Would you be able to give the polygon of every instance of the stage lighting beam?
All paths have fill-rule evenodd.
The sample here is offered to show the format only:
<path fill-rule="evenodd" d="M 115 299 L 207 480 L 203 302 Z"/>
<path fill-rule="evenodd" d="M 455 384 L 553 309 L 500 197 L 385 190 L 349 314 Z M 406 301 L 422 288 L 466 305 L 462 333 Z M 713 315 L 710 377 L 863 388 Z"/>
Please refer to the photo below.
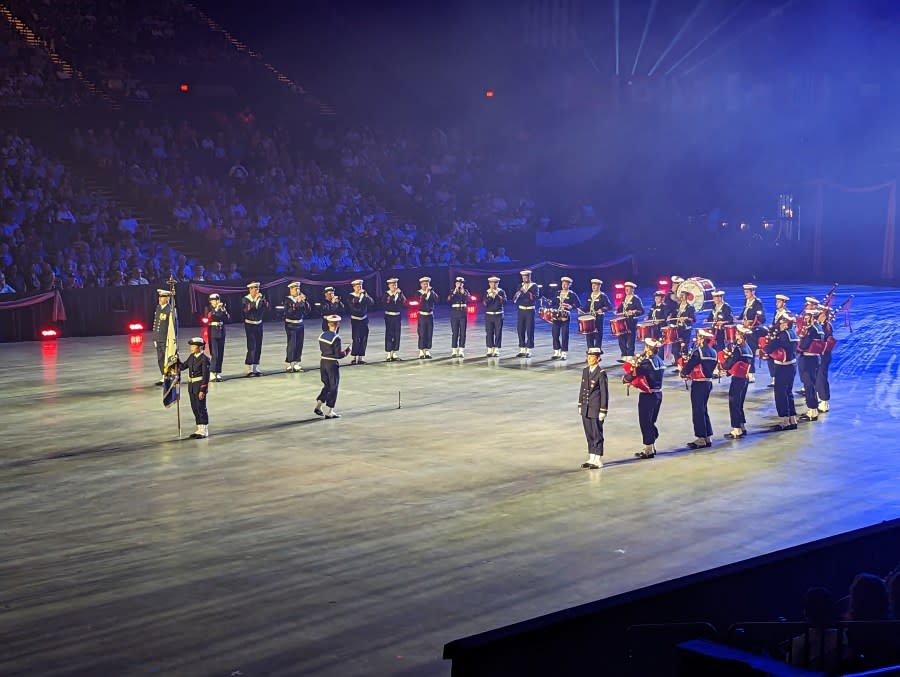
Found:
<path fill-rule="evenodd" d="M 638 63 L 643 46 L 649 31 L 650 26 L 654 15 L 658 0 L 651 0 L 651 1 L 641 38 L 639 43 L 631 73 L 632 77 L 635 75 Z"/>
<path fill-rule="evenodd" d="M 614 16 L 614 26 L 615 58 L 615 72 L 616 76 L 620 76 L 620 0 L 614 0 L 613 12 Z"/>
<path fill-rule="evenodd" d="M 648 76 L 652 76 L 665 58 L 674 47 L 699 13 L 706 4 L 708 0 L 700 0 L 678 31 L 650 70 Z"/>
<path fill-rule="evenodd" d="M 741 0 L 743 1 L 696 44 L 670 67 L 666 72 L 665 76 L 669 75 L 692 54 L 723 27 L 747 4 L 748 0 Z"/>

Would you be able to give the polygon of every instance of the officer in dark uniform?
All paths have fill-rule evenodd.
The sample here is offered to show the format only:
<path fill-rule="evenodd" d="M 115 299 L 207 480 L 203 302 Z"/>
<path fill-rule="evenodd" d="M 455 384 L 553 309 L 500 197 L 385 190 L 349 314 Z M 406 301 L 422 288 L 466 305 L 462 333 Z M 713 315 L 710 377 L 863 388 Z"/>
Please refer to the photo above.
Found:
<path fill-rule="evenodd" d="M 640 298 L 634 294 L 637 285 L 632 282 L 624 282 L 625 295 L 624 299 L 617 309 L 617 314 L 621 315 L 625 317 L 628 330 L 625 334 L 619 334 L 618 341 L 622 357 L 618 362 L 624 362 L 624 357 L 633 357 L 635 348 L 636 330 L 638 322 L 638 318 L 643 315 L 644 310 Z"/>
<path fill-rule="evenodd" d="M 572 278 L 565 276 L 561 278 L 561 288 L 557 296 L 551 300 L 553 307 L 559 312 L 552 322 L 552 334 L 554 353 L 551 359 L 556 360 L 566 360 L 569 347 L 569 339 L 571 314 L 581 307 L 581 303 L 576 293 L 570 289 Z"/>
<path fill-rule="evenodd" d="M 352 339 L 351 364 L 365 364 L 364 358 L 366 353 L 369 331 L 368 313 L 374 305 L 374 300 L 363 287 L 363 279 L 356 279 L 351 282 L 353 290 L 348 299 L 349 310 L 351 317 L 351 335 Z"/>
<path fill-rule="evenodd" d="M 531 280 L 532 270 L 521 270 L 522 283 L 514 295 L 512 300 L 517 306 L 517 331 L 519 343 L 519 351 L 516 357 L 531 357 L 531 352 L 534 347 L 534 333 L 535 327 L 534 308 L 539 296 L 538 286 Z"/>
<path fill-rule="evenodd" d="M 466 342 L 467 324 L 467 309 L 469 293 L 464 286 L 465 278 L 456 276 L 454 287 L 446 299 L 450 305 L 451 343 L 451 357 L 464 358 L 464 351 Z"/>
<path fill-rule="evenodd" d="M 174 323 L 176 334 L 178 329 L 177 314 L 172 300 L 170 291 L 163 289 L 158 289 L 158 304 L 155 310 L 153 325 L 154 346 L 156 350 L 160 374 L 164 375 L 166 346 L 170 323 Z M 165 381 L 161 378 L 156 384 L 161 385 Z"/>
<path fill-rule="evenodd" d="M 739 325 L 736 335 L 736 344 L 725 348 L 726 356 L 722 366 L 729 373 L 731 378 L 728 397 L 731 431 L 724 436 L 729 439 L 739 439 L 747 434 L 745 426 L 746 422 L 744 411 L 744 404 L 748 387 L 749 366 L 753 361 L 753 353 L 748 343 L 748 337 L 753 334 L 751 329 Z M 739 363 L 745 366 L 737 367 Z M 746 371 L 746 376 L 742 374 Z"/>
<path fill-rule="evenodd" d="M 432 359 L 431 353 L 434 325 L 434 311 L 437 301 L 437 293 L 430 287 L 431 277 L 424 276 L 419 279 L 420 287 L 417 293 L 419 302 L 417 327 L 418 339 L 419 359 Z"/>
<path fill-rule="evenodd" d="M 603 432 L 603 425 L 608 409 L 608 381 L 606 373 L 598 366 L 601 358 L 600 349 L 595 347 L 587 350 L 587 366 L 583 369 L 579 394 L 578 405 L 579 414 L 581 418 L 588 446 L 588 460 L 582 464 L 582 468 L 591 469 L 598 469 L 602 467 L 603 445 L 604 441 Z"/>
<path fill-rule="evenodd" d="M 287 342 L 286 355 L 286 372 L 302 372 L 301 360 L 305 335 L 304 321 L 311 309 L 306 296 L 300 289 L 300 282 L 293 281 L 288 286 L 289 295 L 284 300 L 284 319 Z"/>
<path fill-rule="evenodd" d="M 657 290 L 654 294 L 654 303 L 649 307 L 647 319 L 653 323 L 652 328 L 652 338 L 659 339 L 662 333 L 662 327 L 670 320 L 670 307 L 666 300 L 667 293 L 662 290 Z"/>
<path fill-rule="evenodd" d="M 318 341 L 321 353 L 320 364 L 320 375 L 323 386 L 317 398 L 314 413 L 327 419 L 341 418 L 339 414 L 334 411 L 340 382 L 339 366 L 339 360 L 349 354 L 351 348 L 341 348 L 341 339 L 338 333 L 341 317 L 336 315 L 328 315 L 324 319 L 328 328 L 320 334 Z"/>
<path fill-rule="evenodd" d="M 207 312 L 209 343 L 211 358 L 211 379 L 218 382 L 222 380 L 221 375 L 226 334 L 225 322 L 230 321 L 231 317 L 219 294 L 214 293 L 209 296 L 210 306 Z"/>
<path fill-rule="evenodd" d="M 721 290 L 717 290 L 712 293 L 714 304 L 706 318 L 706 322 L 712 323 L 715 330 L 715 347 L 718 351 L 724 349 L 726 345 L 723 326 L 727 324 L 734 324 L 734 318 L 731 306 L 724 300 L 725 292 Z"/>
<path fill-rule="evenodd" d="M 674 344 L 672 348 L 672 356 L 675 361 L 681 356 L 683 351 L 687 351 L 692 342 L 693 325 L 696 319 L 696 311 L 694 307 L 688 300 L 688 295 L 686 291 L 679 291 L 680 304 L 676 307 L 674 314 L 671 319 L 676 324 L 679 341 Z"/>
<path fill-rule="evenodd" d="M 323 331 L 327 331 L 328 327 L 326 317 L 329 315 L 340 315 L 345 309 L 344 304 L 335 293 L 334 287 L 326 286 L 324 289 L 324 300 L 316 304 L 322 318 L 321 325 Z"/>
<path fill-rule="evenodd" d="M 713 334 L 701 328 L 697 333 L 698 344 L 687 360 L 682 371 L 682 377 L 687 379 L 697 365 L 701 368 L 702 374 L 691 378 L 691 392 L 692 420 L 696 439 L 686 445 L 692 449 L 711 447 L 713 432 L 708 412 L 708 401 L 712 388 L 712 379 L 718 363 L 718 356 L 711 344 L 714 339 Z"/>
<path fill-rule="evenodd" d="M 753 331 L 747 338 L 747 342 L 752 352 L 756 353 L 758 346 L 758 339 L 766 334 L 765 324 L 766 320 L 765 312 L 761 300 L 756 297 L 755 292 L 758 286 L 752 283 L 743 284 L 743 290 L 745 297 L 745 305 L 737 318 L 743 326 Z M 751 361 L 749 382 L 754 382 L 755 361 Z"/>
<path fill-rule="evenodd" d="M 774 394 L 777 413 L 781 420 L 771 429 L 775 431 L 797 429 L 797 421 L 795 405 L 792 392 L 792 388 L 796 372 L 796 356 L 799 339 L 793 329 L 794 317 L 788 314 L 784 314 L 778 319 L 779 328 L 775 336 L 767 342 L 764 351 L 770 360 L 774 362 L 775 379 Z"/>
<path fill-rule="evenodd" d="M 399 279 L 395 277 L 387 280 L 388 289 L 383 298 L 384 310 L 386 362 L 399 361 L 399 350 L 401 330 L 401 316 L 406 304 L 406 297 L 398 286 Z"/>
<path fill-rule="evenodd" d="M 486 335 L 487 357 L 499 357 L 500 350 L 502 345 L 502 338 L 504 314 L 504 305 L 507 300 L 506 292 L 499 287 L 500 277 L 492 276 L 488 278 L 489 287 L 486 291 L 482 301 L 485 308 L 485 329 Z"/>
<path fill-rule="evenodd" d="M 209 436 L 208 426 L 209 422 L 206 400 L 210 378 L 210 359 L 203 351 L 205 344 L 202 338 L 196 337 L 189 340 L 189 348 L 191 353 L 185 361 L 179 360 L 178 366 L 187 376 L 182 375 L 182 380 L 187 380 L 191 407 L 194 415 L 197 428 L 190 438 L 205 438 Z"/>
<path fill-rule="evenodd" d="M 252 282 L 247 285 L 248 293 L 242 300 L 242 305 L 247 346 L 247 351 L 245 362 L 247 369 L 245 376 L 261 376 L 259 369 L 263 337 L 263 325 L 264 313 L 269 307 L 268 301 L 260 292 L 260 282 Z"/>
<path fill-rule="evenodd" d="M 817 322 L 818 308 L 812 308 L 804 311 L 802 320 L 805 325 L 805 331 L 799 342 L 799 375 L 804 387 L 804 393 L 807 410 L 805 414 L 800 415 L 799 420 L 804 421 L 817 421 L 819 401 L 817 396 L 816 381 L 820 365 L 821 358 L 819 353 L 810 351 L 813 341 L 824 342 L 824 333 L 822 328 Z"/>
<path fill-rule="evenodd" d="M 595 347 L 601 348 L 602 355 L 602 343 L 604 331 L 605 319 L 605 313 L 610 310 L 612 304 L 609 298 L 601 289 L 603 282 L 600 278 L 593 278 L 591 281 L 591 292 L 586 301 L 587 305 L 587 313 L 593 315 L 596 319 L 596 331 L 585 335 L 588 348 Z"/>
<path fill-rule="evenodd" d="M 665 367 L 663 360 L 659 355 L 659 351 L 662 345 L 659 341 L 651 338 L 644 341 L 644 352 L 635 362 L 634 376 L 642 376 L 646 378 L 649 392 L 641 390 L 638 397 L 638 412 L 639 424 L 642 436 L 643 450 L 635 453 L 636 457 L 645 459 L 652 458 L 656 455 L 655 441 L 658 439 L 659 433 L 656 423 L 662 403 L 662 387 Z M 662 302 L 663 306 L 668 310 L 668 304 Z"/>

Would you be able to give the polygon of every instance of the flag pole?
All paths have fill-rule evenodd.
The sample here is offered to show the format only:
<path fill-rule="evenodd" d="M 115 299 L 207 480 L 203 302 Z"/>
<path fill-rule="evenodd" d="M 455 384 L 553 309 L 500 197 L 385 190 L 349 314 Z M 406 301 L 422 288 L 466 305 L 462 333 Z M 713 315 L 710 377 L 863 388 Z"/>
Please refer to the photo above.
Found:
<path fill-rule="evenodd" d="M 178 396 L 176 400 L 176 408 L 178 432 L 178 439 L 182 441 L 182 429 L 180 413 L 180 367 L 176 366 L 176 374 L 175 387 L 177 390 Z"/>

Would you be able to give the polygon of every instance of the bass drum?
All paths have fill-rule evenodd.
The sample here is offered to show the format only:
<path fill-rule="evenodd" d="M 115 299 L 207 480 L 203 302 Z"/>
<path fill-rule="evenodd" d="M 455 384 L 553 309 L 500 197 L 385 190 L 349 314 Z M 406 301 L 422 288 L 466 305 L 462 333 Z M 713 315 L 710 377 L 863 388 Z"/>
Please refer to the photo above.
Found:
<path fill-rule="evenodd" d="M 688 298 L 688 302 L 694 307 L 697 312 L 708 310 L 714 305 L 713 300 L 712 293 L 716 291 L 714 283 L 709 279 L 697 277 L 692 277 L 679 284 L 678 293 L 687 292 Z"/>

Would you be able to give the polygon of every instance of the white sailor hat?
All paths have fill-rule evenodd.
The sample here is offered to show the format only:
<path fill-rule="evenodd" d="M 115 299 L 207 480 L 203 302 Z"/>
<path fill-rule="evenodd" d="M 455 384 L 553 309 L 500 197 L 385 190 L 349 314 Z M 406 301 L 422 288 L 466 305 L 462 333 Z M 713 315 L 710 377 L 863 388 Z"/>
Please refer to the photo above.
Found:
<path fill-rule="evenodd" d="M 738 325 L 736 328 L 737 332 L 744 335 L 748 335 L 753 333 L 752 329 L 745 327 L 742 325 Z"/>
<path fill-rule="evenodd" d="M 592 347 L 587 349 L 586 354 L 589 355 L 597 355 L 598 357 L 602 355 L 602 351 L 601 348 L 597 347 Z"/>
<path fill-rule="evenodd" d="M 326 286 L 323 291 L 325 292 L 323 293 L 334 292 L 334 287 L 330 286 Z"/>
<path fill-rule="evenodd" d="M 260 283 L 258 282 L 251 282 L 246 285 L 247 288 L 260 288 Z"/>
<path fill-rule="evenodd" d="M 710 294 L 714 297 L 723 297 L 726 293 L 722 290 L 717 290 Z"/>
<path fill-rule="evenodd" d="M 288 284 L 288 288 L 298 288 L 301 286 L 299 281 L 293 281 Z"/>
<path fill-rule="evenodd" d="M 752 283 L 747 283 L 743 285 L 743 289 L 748 290 L 753 290 L 757 289 L 757 285 Z"/>
<path fill-rule="evenodd" d="M 674 275 L 670 278 L 673 283 L 678 284 L 679 284 L 685 281 L 682 277 L 675 275 Z"/>
<path fill-rule="evenodd" d="M 626 281 L 623 286 L 625 287 L 629 287 L 633 289 L 635 289 L 637 286 L 634 282 Z"/>
<path fill-rule="evenodd" d="M 529 269 L 525 269 L 520 271 L 520 275 L 529 275 L 529 277 L 532 273 L 533 272 Z"/>
<path fill-rule="evenodd" d="M 654 292 L 654 296 L 665 296 L 667 292 L 663 290 L 657 290 Z"/>
<path fill-rule="evenodd" d="M 209 299 L 212 300 L 220 300 L 221 296 L 217 293 L 213 293 L 209 295 Z"/>
<path fill-rule="evenodd" d="M 811 308 L 804 310 L 804 314 L 815 316 L 819 315 L 822 311 L 817 307 L 815 308 Z"/>
<path fill-rule="evenodd" d="M 819 301 L 817 298 L 809 296 L 808 296 L 806 297 L 805 298 L 805 302 L 809 304 L 814 304 L 818 305 Z"/>
<path fill-rule="evenodd" d="M 597 278 L 592 278 L 590 281 L 591 284 L 598 284 L 602 285 L 603 281 L 601 279 Z"/>
<path fill-rule="evenodd" d="M 340 316 L 336 314 L 326 315 L 325 318 L 326 322 L 333 323 L 337 323 L 341 321 L 341 316 Z"/>
<path fill-rule="evenodd" d="M 790 300 L 790 297 L 784 294 L 776 294 L 775 297 L 776 300 L 781 300 L 786 302 Z"/>
<path fill-rule="evenodd" d="M 356 279 L 351 282 L 351 285 L 355 286 L 356 285 L 363 285 L 363 280 L 361 279 Z"/>
<path fill-rule="evenodd" d="M 166 297 L 171 296 L 171 292 L 169 290 L 161 289 L 157 289 L 157 295 L 160 296 L 164 296 Z"/>
<path fill-rule="evenodd" d="M 190 339 L 189 338 L 188 344 L 190 345 L 205 346 L 205 341 L 200 337 L 194 337 Z"/>
<path fill-rule="evenodd" d="M 419 282 L 429 282 L 431 281 L 431 277 L 425 276 L 419 278 Z"/>
<path fill-rule="evenodd" d="M 710 339 L 714 338 L 714 335 L 704 329 L 699 329 L 697 333 L 698 337 L 706 339 Z"/>
<path fill-rule="evenodd" d="M 562 282 L 567 282 L 572 283 L 573 281 L 573 279 L 567 276 L 564 276 L 560 278 Z"/>
<path fill-rule="evenodd" d="M 390 277 L 387 281 L 388 284 L 398 283 L 399 281 L 399 279 L 395 277 L 391 278 Z"/>
<path fill-rule="evenodd" d="M 647 347 L 654 348 L 658 348 L 662 345 L 661 341 L 652 338 L 648 338 L 643 341 Z"/>
<path fill-rule="evenodd" d="M 784 313 L 786 314 L 783 314 L 778 318 L 779 322 L 784 321 L 791 323 L 795 322 L 796 317 L 788 313 Z"/>
<path fill-rule="evenodd" d="M 490 276 L 492 277 L 488 277 L 487 280 L 489 282 L 499 282 L 500 280 L 500 278 L 496 276 Z"/>
<path fill-rule="evenodd" d="M 457 276 L 454 281 L 463 282 L 465 281 L 465 278 L 460 276 Z"/>

